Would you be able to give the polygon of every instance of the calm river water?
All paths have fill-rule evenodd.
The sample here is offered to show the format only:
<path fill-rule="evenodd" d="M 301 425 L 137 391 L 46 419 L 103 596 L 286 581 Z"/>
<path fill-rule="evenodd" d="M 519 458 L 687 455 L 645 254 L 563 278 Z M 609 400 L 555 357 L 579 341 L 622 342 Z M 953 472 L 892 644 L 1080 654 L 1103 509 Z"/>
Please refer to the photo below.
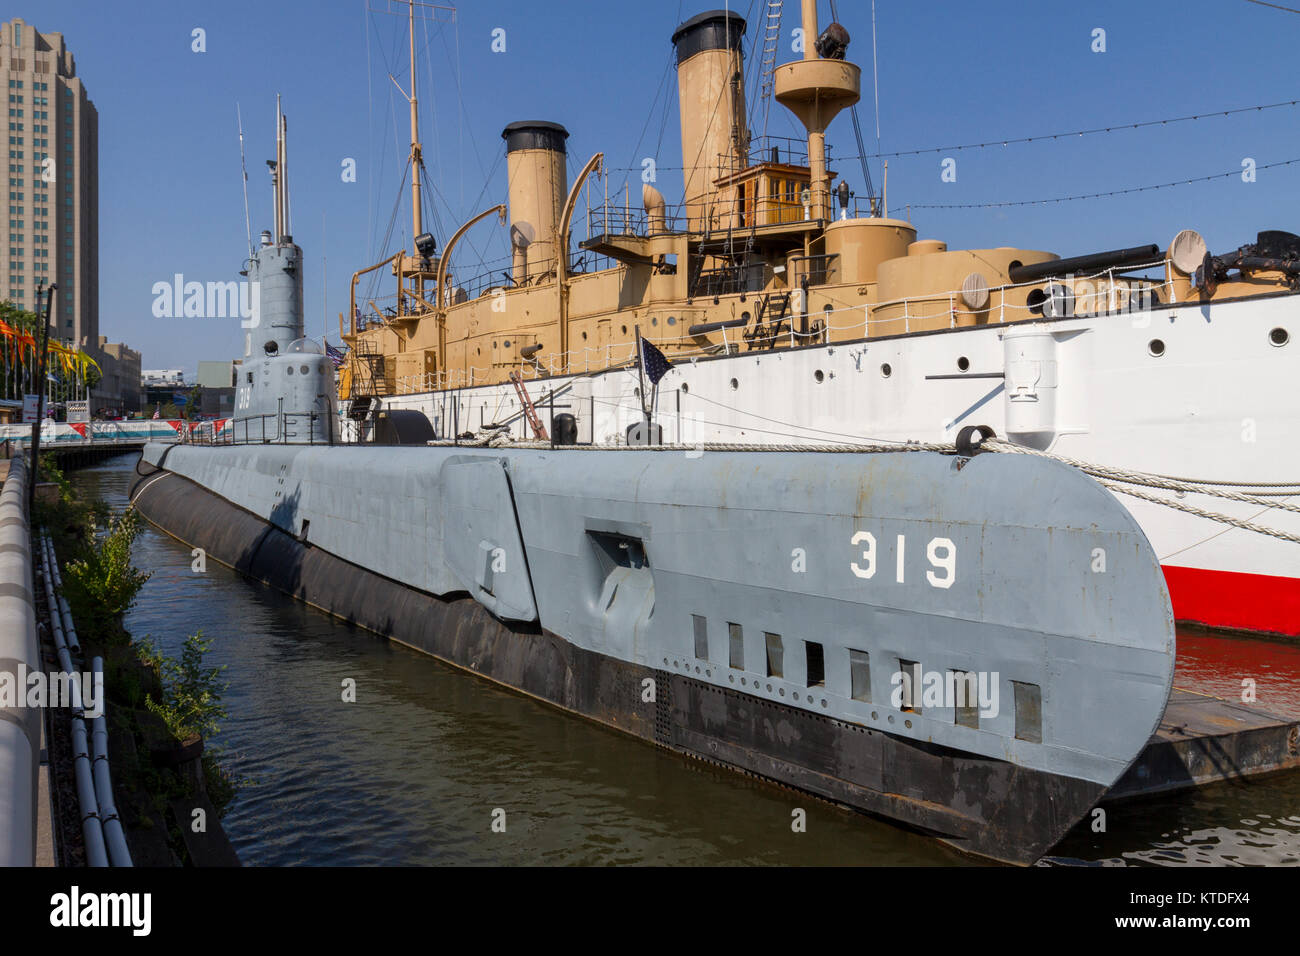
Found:
<path fill-rule="evenodd" d="M 246 865 L 778 864 L 959 865 L 972 862 L 937 842 L 870 818 L 674 755 L 506 691 L 315 611 L 211 562 L 204 574 L 192 573 L 189 549 L 147 525 L 135 544 L 135 564 L 153 573 L 125 624 L 175 654 L 186 636 L 199 630 L 214 641 L 209 661 L 226 665 L 228 715 L 214 744 L 224 749 L 224 765 L 243 781 L 223 824 Z M 1199 863 L 1300 864 L 1300 772 L 1237 786 L 1221 785 L 1184 796 L 1111 808 L 1105 835 L 1078 829 L 1057 848 L 1056 862 L 1119 865 Z M 1263 709 L 1300 715 L 1300 647 L 1180 633 L 1178 686 L 1226 696 L 1240 693 L 1240 675 L 1225 660 L 1248 658 Z M 81 492 L 125 508 L 136 458 L 123 457 L 72 474 Z M 807 810 L 807 832 L 792 833 L 791 812 Z M 342 703 L 341 682 L 356 680 L 357 703 Z M 495 810 L 505 810 L 505 833 L 492 831 Z"/>

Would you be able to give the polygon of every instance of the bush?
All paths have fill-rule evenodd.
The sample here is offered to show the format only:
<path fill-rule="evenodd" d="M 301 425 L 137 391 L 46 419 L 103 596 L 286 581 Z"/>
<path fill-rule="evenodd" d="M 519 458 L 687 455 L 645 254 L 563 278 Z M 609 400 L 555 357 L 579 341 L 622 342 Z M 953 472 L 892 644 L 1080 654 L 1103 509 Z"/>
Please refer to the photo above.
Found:
<path fill-rule="evenodd" d="M 120 619 L 133 604 L 140 589 L 151 575 L 136 569 L 131 564 L 131 546 L 140 529 L 140 518 L 134 508 L 128 507 L 119 517 L 107 519 L 105 535 L 97 536 L 91 531 L 78 559 L 68 563 L 64 570 L 65 589 L 80 628 L 90 637 L 109 641 L 120 632 Z"/>
<path fill-rule="evenodd" d="M 219 679 L 226 666 L 205 667 L 202 659 L 211 646 L 211 641 L 203 639 L 201 631 L 186 638 L 179 661 L 161 653 L 149 641 L 140 642 L 140 658 L 149 666 L 158 667 L 163 683 L 163 699 L 157 702 L 152 696 L 146 697 L 146 707 L 163 721 L 178 741 L 187 741 L 196 735 L 213 736 L 219 728 L 219 721 L 227 715 L 220 699 L 227 685 Z"/>

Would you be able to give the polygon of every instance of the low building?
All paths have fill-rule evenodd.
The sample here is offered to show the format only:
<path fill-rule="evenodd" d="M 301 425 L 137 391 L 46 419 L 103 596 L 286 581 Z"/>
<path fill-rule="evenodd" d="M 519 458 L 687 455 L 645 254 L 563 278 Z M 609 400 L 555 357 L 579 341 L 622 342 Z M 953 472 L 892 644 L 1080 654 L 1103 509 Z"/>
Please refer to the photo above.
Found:
<path fill-rule="evenodd" d="M 142 370 L 142 384 L 147 387 L 154 386 L 170 386 L 179 388 L 185 386 L 185 375 L 183 370 L 179 369 Z"/>
<path fill-rule="evenodd" d="M 91 414 L 111 413 L 125 417 L 143 409 L 143 391 L 141 385 L 141 353 L 122 343 L 109 343 L 106 337 L 100 335 L 96 345 L 84 349 L 99 365 L 102 375 L 100 381 L 89 393 Z"/>

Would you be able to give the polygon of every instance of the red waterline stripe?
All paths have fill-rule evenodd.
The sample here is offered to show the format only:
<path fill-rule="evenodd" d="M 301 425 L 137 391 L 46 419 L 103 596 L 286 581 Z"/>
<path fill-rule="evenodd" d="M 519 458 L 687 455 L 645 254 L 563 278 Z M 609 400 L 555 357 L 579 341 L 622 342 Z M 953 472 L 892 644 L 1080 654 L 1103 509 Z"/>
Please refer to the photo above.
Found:
<path fill-rule="evenodd" d="M 1163 569 L 1170 593 L 1175 617 L 1178 621 L 1199 623 L 1211 627 L 1300 636 L 1300 582 L 1298 578 L 1199 569 L 1164 565 Z"/>

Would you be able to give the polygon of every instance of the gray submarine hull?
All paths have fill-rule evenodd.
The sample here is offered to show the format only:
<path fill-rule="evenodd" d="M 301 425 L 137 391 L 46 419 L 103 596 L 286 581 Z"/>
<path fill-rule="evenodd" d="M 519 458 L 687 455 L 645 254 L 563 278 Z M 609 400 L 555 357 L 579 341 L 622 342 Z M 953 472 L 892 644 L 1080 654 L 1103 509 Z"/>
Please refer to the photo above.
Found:
<path fill-rule="evenodd" d="M 1021 865 L 1038 859 L 1095 806 L 1151 739 L 1170 695 L 1175 651 L 1172 611 L 1157 558 L 1129 513 L 1088 477 L 1048 459 L 982 454 L 970 459 L 927 452 L 878 454 L 290 445 L 263 444 L 217 447 L 149 445 L 131 496 L 140 513 L 164 531 L 240 572 L 360 626 L 556 706 L 682 754 L 729 767 L 919 829 L 972 854 Z M 944 695 L 971 674 L 992 693 L 974 703 Z"/>

